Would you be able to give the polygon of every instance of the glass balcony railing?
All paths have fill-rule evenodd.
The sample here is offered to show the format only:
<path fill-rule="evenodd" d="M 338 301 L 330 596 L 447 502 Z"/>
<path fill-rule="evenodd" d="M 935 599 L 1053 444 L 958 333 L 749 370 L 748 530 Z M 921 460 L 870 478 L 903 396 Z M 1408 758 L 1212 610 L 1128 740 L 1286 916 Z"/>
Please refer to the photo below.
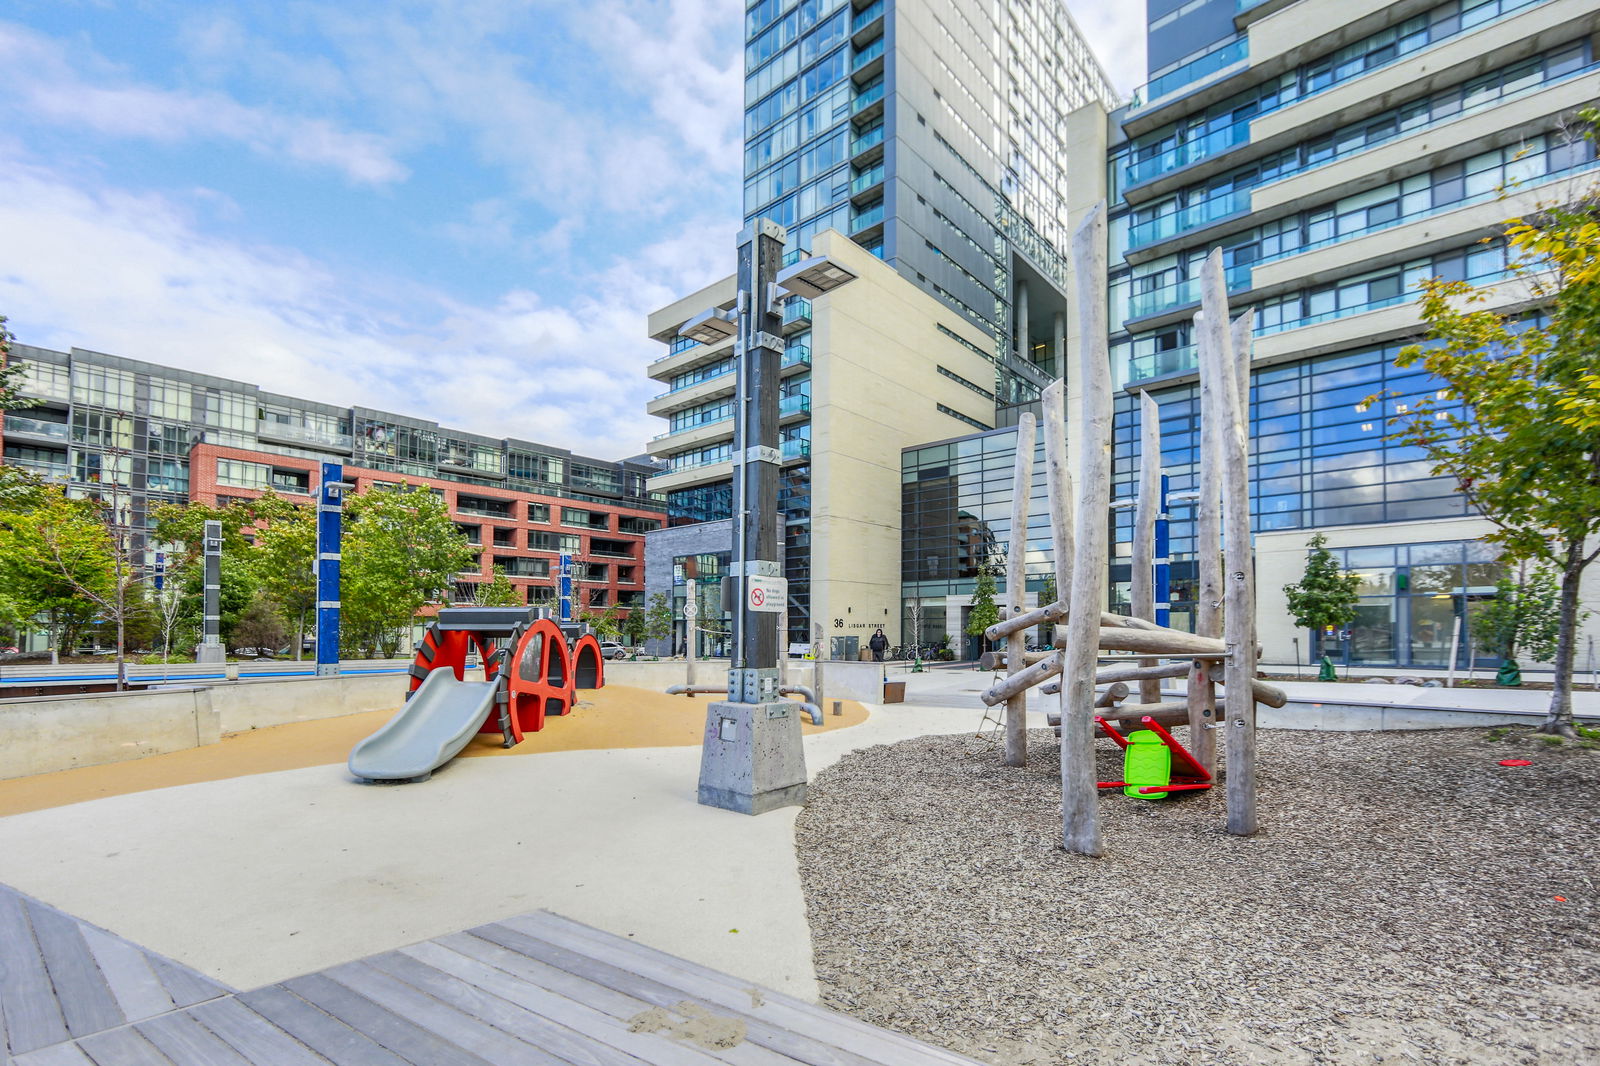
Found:
<path fill-rule="evenodd" d="M 780 398 L 779 405 L 780 417 L 810 412 L 810 396 L 806 394 L 798 394 Z"/>
<path fill-rule="evenodd" d="M 1242 37 L 1158 77 L 1136 90 L 1128 106 L 1129 114 L 1134 113 L 1181 88 L 1202 80 L 1248 57 L 1248 37 Z"/>
<path fill-rule="evenodd" d="M 1250 189 L 1237 189 L 1205 200 L 1168 214 L 1131 226 L 1129 231 L 1128 248 L 1132 250 L 1152 245 L 1234 215 L 1248 212 L 1251 207 Z"/>
<path fill-rule="evenodd" d="M 782 320 L 785 325 L 803 321 L 809 321 L 812 316 L 812 306 L 810 300 L 800 296 L 792 296 L 784 304 L 782 316 Z"/>
<path fill-rule="evenodd" d="M 783 354 L 781 362 L 781 367 L 785 368 L 793 366 L 810 365 L 811 361 L 811 351 L 808 345 L 797 345 L 787 349 Z"/>
<path fill-rule="evenodd" d="M 855 234 L 882 222 L 885 216 L 883 204 L 880 202 L 870 207 L 856 213 L 851 222 L 851 233 Z"/>
<path fill-rule="evenodd" d="M 883 55 L 885 48 L 885 38 L 879 37 L 864 49 L 857 52 L 852 62 L 852 71 L 859 70 Z"/>
<path fill-rule="evenodd" d="M 1200 278 L 1191 278 L 1155 290 L 1130 297 L 1128 305 L 1128 320 L 1136 320 L 1198 303 L 1200 299 Z M 1247 266 L 1230 268 L 1224 271 L 1228 292 L 1233 293 L 1249 289 L 1251 282 L 1251 269 Z"/>
<path fill-rule="evenodd" d="M 782 459 L 787 461 L 806 457 L 810 455 L 810 448 L 811 442 L 807 437 L 782 441 L 780 446 Z"/>
<path fill-rule="evenodd" d="M 69 438 L 69 429 L 66 423 L 43 420 L 15 414 L 6 414 L 4 421 L 4 429 L 7 434 L 24 434 L 66 442 Z"/>
<path fill-rule="evenodd" d="M 1250 122 L 1247 118 L 1156 155 L 1130 163 L 1126 168 L 1127 184 L 1133 185 L 1221 153 L 1229 148 L 1249 142 Z"/>
<path fill-rule="evenodd" d="M 48 480 L 63 481 L 71 481 L 71 466 L 66 463 L 54 463 L 28 459 L 16 458 L 8 456 L 4 460 L 7 465 L 13 465 L 27 470 Z"/>
<path fill-rule="evenodd" d="M 698 346 L 700 342 L 691 338 L 681 336 L 674 339 L 669 346 L 669 355 L 677 354 Z"/>
<path fill-rule="evenodd" d="M 882 183 L 884 179 L 885 167 L 880 163 L 869 170 L 856 176 L 853 180 L 851 186 L 851 195 L 856 195 Z"/>
<path fill-rule="evenodd" d="M 341 433 L 305 426 L 262 419 L 257 422 L 256 430 L 257 436 L 315 446 L 319 446 L 348 451 L 353 448 L 353 436 L 347 433 Z"/>
<path fill-rule="evenodd" d="M 690 424 L 685 424 L 671 429 L 652 438 L 652 441 L 657 441 L 710 426 L 732 421 L 734 417 L 730 414 L 725 416 L 707 421 Z"/>
<path fill-rule="evenodd" d="M 886 129 L 881 124 L 857 135 L 853 140 L 851 151 L 852 155 L 859 155 L 866 151 L 883 143 Z"/>
<path fill-rule="evenodd" d="M 883 99 L 885 92 L 885 83 L 881 80 L 876 80 L 857 94 L 852 104 L 852 113 L 858 113 L 875 103 Z"/>
<path fill-rule="evenodd" d="M 884 0 L 876 0 L 873 3 L 859 11 L 853 16 L 851 30 L 852 34 L 861 30 L 884 13 L 885 5 Z M 1259 3 L 1265 0 L 1258 0 Z"/>
<path fill-rule="evenodd" d="M 781 267 L 787 267 L 799 262 L 810 257 L 809 250 L 801 248 L 795 248 L 786 251 L 782 257 L 781 262 Z"/>
<path fill-rule="evenodd" d="M 732 375 L 736 372 L 735 368 L 731 367 L 718 373 L 698 378 L 692 381 L 685 382 L 655 396 L 653 400 L 659 400 L 680 392 L 695 388 L 710 381 L 714 381 Z"/>
<path fill-rule="evenodd" d="M 485 508 L 458 504 L 456 509 L 458 513 L 507 521 L 514 521 L 513 516 L 506 512 Z"/>

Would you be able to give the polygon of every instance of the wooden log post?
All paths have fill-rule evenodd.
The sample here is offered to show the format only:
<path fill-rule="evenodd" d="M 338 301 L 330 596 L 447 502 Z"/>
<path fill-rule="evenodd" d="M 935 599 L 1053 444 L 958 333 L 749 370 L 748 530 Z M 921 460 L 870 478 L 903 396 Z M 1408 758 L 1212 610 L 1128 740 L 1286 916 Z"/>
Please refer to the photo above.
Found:
<path fill-rule="evenodd" d="M 1224 641 L 1171 630 L 1154 631 L 1121 627 L 1105 627 L 1098 630 L 1097 647 L 1102 651 L 1129 652 L 1144 656 L 1222 658 L 1230 652 Z"/>
<path fill-rule="evenodd" d="M 1075 387 L 1081 397 L 1074 557 L 1071 594 L 1064 600 L 1079 607 L 1070 614 L 1063 672 L 1061 752 L 1063 848 L 1092 857 L 1102 853 L 1094 757 L 1094 679 L 1099 631 L 1099 610 L 1106 606 L 1107 546 L 1112 412 L 1106 319 L 1106 206 L 1103 200 L 1094 206 L 1077 228 L 1071 240 L 1071 263 L 1075 285 L 1079 364 Z"/>
<path fill-rule="evenodd" d="M 1132 542 L 1130 597 L 1132 616 L 1155 622 L 1154 584 L 1155 525 L 1160 502 L 1160 448 L 1159 411 L 1155 401 L 1147 391 L 1140 394 L 1141 424 L 1140 472 Z M 1145 703 L 1159 702 L 1161 694 L 1161 680 L 1155 676 L 1140 679 L 1140 700 Z M 1158 663 L 1148 658 L 1141 665 L 1155 667 Z"/>
<path fill-rule="evenodd" d="M 1227 706 L 1226 787 L 1229 832 L 1248 836 L 1259 830 L 1255 773 L 1255 701 L 1253 689 L 1257 661 L 1253 611 L 1253 561 L 1251 549 L 1247 428 L 1227 309 L 1226 287 L 1220 249 L 1213 249 L 1201 271 L 1201 296 L 1207 336 L 1203 352 L 1207 360 L 1201 369 L 1202 421 L 1214 424 L 1222 474 L 1226 555 L 1224 637 L 1229 653 L 1224 669 Z"/>
<path fill-rule="evenodd" d="M 1065 658 L 1065 628 L 1054 623 L 1067 616 L 1067 598 L 1072 587 L 1075 544 L 1073 525 L 1073 485 L 1068 463 L 1065 413 L 1066 393 L 1064 360 L 1056 366 L 1060 376 L 1041 392 L 1041 408 L 1047 470 L 1047 483 L 1053 551 L 1053 565 L 1059 602 L 1060 613 L 1051 620 L 1051 641 L 1059 661 Z M 1056 711 L 1058 724 L 1065 709 L 1066 697 L 1058 686 L 1056 693 Z M 1061 328 L 1061 318 L 1057 315 L 1057 326 Z"/>
<path fill-rule="evenodd" d="M 1027 527 L 1030 514 L 1032 476 L 1035 445 L 1035 419 L 1031 413 L 1022 413 L 1016 428 L 1016 452 L 1014 463 L 1010 538 L 1007 553 L 1006 590 L 1007 619 L 1024 614 L 1026 594 Z M 1002 766 L 1025 767 L 1027 760 L 1026 716 L 1027 694 L 1025 690 L 1015 693 L 1006 701 L 1005 736 Z M 1007 672 L 1013 677 L 1025 669 L 1025 630 L 1016 630 L 1007 637 Z"/>
<path fill-rule="evenodd" d="M 1049 653 L 1043 660 L 1005 678 L 980 694 L 980 700 L 990 707 L 1006 701 L 1014 696 L 1060 673 L 1062 652 Z"/>

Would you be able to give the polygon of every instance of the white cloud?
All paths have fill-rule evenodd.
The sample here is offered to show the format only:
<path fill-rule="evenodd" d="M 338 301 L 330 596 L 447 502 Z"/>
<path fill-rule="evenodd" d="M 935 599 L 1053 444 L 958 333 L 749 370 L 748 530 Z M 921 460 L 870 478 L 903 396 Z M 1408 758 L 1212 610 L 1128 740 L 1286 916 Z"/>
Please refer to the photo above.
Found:
<path fill-rule="evenodd" d="M 202 232 L 190 207 L 167 198 L 86 186 L 6 152 L 16 162 L 0 172 L 0 232 L 6 232 L 8 269 L 0 270 L 0 304 L 22 342 L 60 349 L 77 346 L 244 380 L 275 392 L 432 418 L 449 427 L 544 442 L 605 459 L 639 452 L 663 426 L 643 411 L 656 386 L 642 375 L 643 365 L 663 353 L 644 336 L 644 312 L 712 280 L 727 269 L 732 225 L 707 240 L 705 219 L 690 219 L 671 235 L 578 279 L 580 296 L 560 306 L 518 289 L 486 305 L 466 304 L 395 278 L 352 278 L 292 250 L 234 244 Z"/>
<path fill-rule="evenodd" d="M 1146 20 L 1145 5 L 1124 0 L 1081 0 L 1071 6 L 1071 14 L 1109 75 L 1115 87 L 1124 99 L 1137 87 L 1146 81 L 1145 44 Z"/>
<path fill-rule="evenodd" d="M 7 70 L 13 110 L 20 120 L 83 127 L 108 136 L 174 143 L 197 138 L 234 141 L 265 157 L 292 160 L 314 167 L 328 167 L 358 184 L 383 185 L 405 179 L 408 171 L 391 153 L 383 137 L 345 129 L 327 120 L 247 106 L 220 92 L 188 92 L 164 89 L 109 75 L 105 84 L 90 83 L 79 74 L 81 67 L 105 68 L 99 57 L 71 55 L 58 43 L 15 26 L 0 25 L 0 66 Z"/>

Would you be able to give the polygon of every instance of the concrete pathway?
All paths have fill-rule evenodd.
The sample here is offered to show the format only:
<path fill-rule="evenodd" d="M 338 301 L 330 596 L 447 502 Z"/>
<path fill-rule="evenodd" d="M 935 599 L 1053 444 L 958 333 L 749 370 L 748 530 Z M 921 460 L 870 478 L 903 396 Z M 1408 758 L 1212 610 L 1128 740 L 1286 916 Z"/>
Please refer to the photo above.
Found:
<path fill-rule="evenodd" d="M 545 908 L 807 1000 L 818 996 L 793 844 L 794 807 L 753 818 L 697 805 L 698 747 L 545 753 L 520 758 L 458 760 L 421 785 L 384 787 L 355 784 L 342 765 L 313 767 L 130 794 L 0 819 L 0 881 L 236 987 L 256 987 L 532 910 Z M 857 748 L 923 735 L 974 730 L 983 714 L 974 696 L 962 709 L 900 705 L 878 708 L 862 726 L 807 738 L 808 767 L 813 774 Z M 978 674 L 953 680 L 929 678 L 930 695 L 958 690 Z"/>

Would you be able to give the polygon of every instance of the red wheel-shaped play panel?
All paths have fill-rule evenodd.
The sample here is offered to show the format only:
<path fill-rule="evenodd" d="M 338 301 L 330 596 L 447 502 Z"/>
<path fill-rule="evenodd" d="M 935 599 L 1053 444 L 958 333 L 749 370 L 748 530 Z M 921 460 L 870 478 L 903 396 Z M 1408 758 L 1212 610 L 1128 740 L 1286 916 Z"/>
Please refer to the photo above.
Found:
<path fill-rule="evenodd" d="M 604 658 L 599 640 L 594 635 L 584 635 L 575 642 L 572 651 L 572 661 L 575 689 L 598 689 L 604 686 Z"/>

